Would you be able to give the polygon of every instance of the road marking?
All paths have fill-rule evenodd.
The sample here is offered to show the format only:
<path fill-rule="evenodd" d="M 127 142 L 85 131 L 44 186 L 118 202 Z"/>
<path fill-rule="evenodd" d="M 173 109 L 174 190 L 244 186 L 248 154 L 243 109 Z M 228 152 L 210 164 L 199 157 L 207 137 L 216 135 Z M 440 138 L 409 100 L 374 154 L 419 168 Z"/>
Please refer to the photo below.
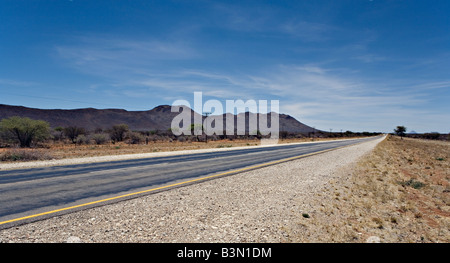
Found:
<path fill-rule="evenodd" d="M 63 208 L 45 212 L 22 217 L 4 221 L 0 222 L 0 225 L 16 222 L 24 220 L 41 216 L 48 215 L 60 212 L 87 206 L 101 203 L 118 199 L 152 192 L 173 187 L 196 182 L 202 181 L 213 178 L 226 175 L 238 173 L 272 165 L 297 159 L 330 151 L 335 150 L 349 146 L 353 146 L 365 142 L 365 141 L 359 143 L 341 146 L 339 147 L 323 150 L 316 152 L 305 154 L 300 155 L 279 160 L 243 168 L 221 173 L 199 178 L 168 185 L 145 190 L 122 195 L 104 199 L 81 204 Z"/>

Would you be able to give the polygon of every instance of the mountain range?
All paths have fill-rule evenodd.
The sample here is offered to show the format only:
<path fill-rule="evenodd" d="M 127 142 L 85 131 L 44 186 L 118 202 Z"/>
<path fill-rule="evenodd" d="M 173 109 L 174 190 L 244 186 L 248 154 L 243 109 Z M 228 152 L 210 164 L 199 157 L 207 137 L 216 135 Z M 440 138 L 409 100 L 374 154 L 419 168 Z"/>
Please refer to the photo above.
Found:
<path fill-rule="evenodd" d="M 92 108 L 70 109 L 41 109 L 0 104 L 0 119 L 16 116 L 25 117 L 42 120 L 49 122 L 52 128 L 74 126 L 82 127 L 87 130 L 104 129 L 108 129 L 117 124 L 127 124 L 131 130 L 139 131 L 162 130 L 168 130 L 174 117 L 180 113 L 175 112 L 171 112 L 171 106 L 167 105 L 161 105 L 147 111 L 129 111 L 122 109 L 98 109 Z M 279 114 L 279 123 L 280 131 L 284 131 L 294 133 L 301 133 L 306 134 L 315 130 L 311 127 L 300 122 L 291 116 L 284 114 Z M 248 127 L 249 115 L 254 113 L 246 112 L 246 126 Z M 270 126 L 270 115 L 275 113 L 268 113 L 269 117 L 265 114 L 260 114 L 268 118 Z M 192 118 L 197 113 L 186 107 L 191 113 Z M 225 122 L 225 114 L 223 115 L 224 123 L 224 128 L 226 127 Z M 235 124 L 237 116 L 234 115 Z"/>

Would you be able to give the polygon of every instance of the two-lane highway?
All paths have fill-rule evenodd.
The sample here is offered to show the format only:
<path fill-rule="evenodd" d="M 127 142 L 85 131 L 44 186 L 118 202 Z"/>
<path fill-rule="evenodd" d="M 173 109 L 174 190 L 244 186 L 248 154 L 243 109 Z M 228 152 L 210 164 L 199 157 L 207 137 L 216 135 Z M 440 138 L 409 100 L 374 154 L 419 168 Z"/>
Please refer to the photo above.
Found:
<path fill-rule="evenodd" d="M 379 137 L 369 138 L 311 143 L 278 145 L 267 147 L 252 147 L 241 149 L 213 152 L 129 160 L 27 169 L 0 171 L 0 229 L 48 217 L 131 198 L 138 196 L 223 176 L 261 167 L 345 146 L 379 138 Z"/>

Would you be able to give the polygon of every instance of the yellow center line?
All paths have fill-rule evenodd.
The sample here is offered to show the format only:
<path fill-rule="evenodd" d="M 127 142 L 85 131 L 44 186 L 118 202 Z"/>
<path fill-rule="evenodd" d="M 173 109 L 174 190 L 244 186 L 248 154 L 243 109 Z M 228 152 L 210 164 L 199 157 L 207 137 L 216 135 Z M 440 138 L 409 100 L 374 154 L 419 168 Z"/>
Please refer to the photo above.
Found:
<path fill-rule="evenodd" d="M 322 153 L 329 151 L 334 150 L 345 147 L 349 145 L 339 147 L 301 155 L 287 158 L 279 160 L 243 168 L 221 173 L 208 176 L 186 181 L 181 182 L 159 187 L 132 193 L 126 194 L 104 199 L 81 204 L 63 208 L 31 215 L 13 219 L 0 222 L 0 225 L 37 217 L 52 214 L 59 212 L 87 206 L 127 197 L 133 196 L 173 187 L 191 183 L 205 180 L 217 177 L 241 172 L 268 166 L 301 158 Z"/>

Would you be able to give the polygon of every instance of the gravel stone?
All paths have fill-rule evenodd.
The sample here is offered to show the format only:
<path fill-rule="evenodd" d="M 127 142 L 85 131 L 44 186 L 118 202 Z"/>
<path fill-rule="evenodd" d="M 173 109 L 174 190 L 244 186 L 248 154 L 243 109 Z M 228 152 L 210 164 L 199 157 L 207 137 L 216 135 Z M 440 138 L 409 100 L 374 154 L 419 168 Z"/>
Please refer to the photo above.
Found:
<path fill-rule="evenodd" d="M 367 238 L 366 243 L 380 243 L 381 241 L 381 239 L 377 236 L 371 236 Z"/>
<path fill-rule="evenodd" d="M 67 238 L 66 243 L 82 243 L 80 238 L 75 236 L 71 236 Z"/>
<path fill-rule="evenodd" d="M 93 243 L 124 242 L 129 243 L 146 242 L 188 242 L 288 242 L 301 233 L 299 226 L 302 220 L 314 220 L 315 214 L 320 207 L 313 206 L 309 201 L 319 196 L 324 186 L 331 180 L 336 180 L 343 174 L 347 174 L 349 167 L 364 155 L 368 153 L 384 138 L 375 140 L 271 166 L 199 183 L 108 205 L 85 210 L 8 229 L 0 230 L 0 242 L 24 242 L 51 243 L 75 242 Z M 304 219 L 301 214 L 308 214 L 310 218 Z"/>

